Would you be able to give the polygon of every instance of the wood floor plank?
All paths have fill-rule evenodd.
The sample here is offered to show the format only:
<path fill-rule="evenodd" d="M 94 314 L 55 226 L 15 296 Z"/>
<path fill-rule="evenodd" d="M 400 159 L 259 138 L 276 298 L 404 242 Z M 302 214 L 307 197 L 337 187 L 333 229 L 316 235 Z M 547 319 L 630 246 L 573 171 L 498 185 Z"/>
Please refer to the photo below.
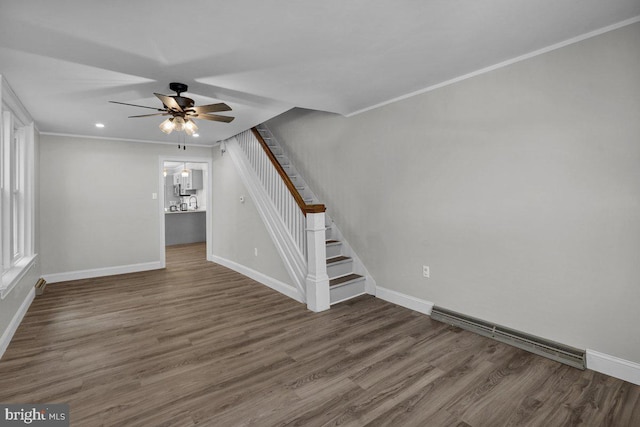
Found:
<path fill-rule="evenodd" d="M 448 426 L 471 427 L 496 426 L 640 426 L 640 387 L 591 371 L 581 371 L 433 320 L 426 316 L 367 295 L 339 304 L 322 313 L 311 313 L 305 306 L 224 267 L 207 261 L 203 243 L 167 247 L 167 269 L 53 284 L 33 302 L 0 363 L 0 403 L 69 403 L 72 426 L 366 426 Z"/>

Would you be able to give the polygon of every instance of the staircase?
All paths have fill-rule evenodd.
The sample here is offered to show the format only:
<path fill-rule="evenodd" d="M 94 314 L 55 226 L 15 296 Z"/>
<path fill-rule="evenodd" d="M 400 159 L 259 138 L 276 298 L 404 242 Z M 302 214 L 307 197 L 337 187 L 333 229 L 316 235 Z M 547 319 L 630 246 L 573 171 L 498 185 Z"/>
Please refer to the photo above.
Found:
<path fill-rule="evenodd" d="M 332 305 L 358 296 L 367 293 L 367 280 L 372 281 L 365 268 L 342 237 L 342 234 L 331 219 L 329 215 L 325 213 L 326 257 L 326 270 L 329 277 L 330 301 Z M 260 125 L 255 128 L 292 182 L 305 203 L 310 204 L 318 203 L 318 199 L 298 172 L 282 148 L 265 125 Z M 370 289 L 375 289 L 375 285 L 371 285 Z"/>

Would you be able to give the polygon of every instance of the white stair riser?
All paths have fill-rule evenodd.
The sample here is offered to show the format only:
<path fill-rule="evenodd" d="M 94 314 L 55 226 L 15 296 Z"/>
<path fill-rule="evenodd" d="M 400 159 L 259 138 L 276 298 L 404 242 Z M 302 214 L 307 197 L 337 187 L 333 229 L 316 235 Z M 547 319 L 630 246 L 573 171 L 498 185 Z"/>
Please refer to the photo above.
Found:
<path fill-rule="evenodd" d="M 331 240 L 332 238 L 332 230 L 331 228 L 327 228 L 325 231 L 325 235 L 327 240 Z"/>
<path fill-rule="evenodd" d="M 327 244 L 326 249 L 326 256 L 329 258 L 342 255 L 341 254 L 341 249 L 342 251 L 341 244 L 339 243 L 334 243 L 330 244 Z"/>
<path fill-rule="evenodd" d="M 345 275 L 351 273 L 353 268 L 351 260 L 335 264 L 327 264 L 327 275 L 332 278 Z"/>
<path fill-rule="evenodd" d="M 365 288 L 365 278 L 360 279 L 360 280 L 343 285 L 331 287 L 330 292 L 330 304 L 334 304 L 366 293 Z"/>

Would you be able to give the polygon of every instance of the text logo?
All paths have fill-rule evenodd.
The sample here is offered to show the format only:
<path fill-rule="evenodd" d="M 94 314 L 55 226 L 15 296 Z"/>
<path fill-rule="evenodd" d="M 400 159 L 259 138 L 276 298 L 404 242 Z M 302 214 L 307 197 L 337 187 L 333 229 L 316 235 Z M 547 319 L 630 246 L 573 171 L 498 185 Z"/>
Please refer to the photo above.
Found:
<path fill-rule="evenodd" d="M 69 427 L 69 404 L 0 404 L 0 427 L 21 426 L 56 427 Z"/>

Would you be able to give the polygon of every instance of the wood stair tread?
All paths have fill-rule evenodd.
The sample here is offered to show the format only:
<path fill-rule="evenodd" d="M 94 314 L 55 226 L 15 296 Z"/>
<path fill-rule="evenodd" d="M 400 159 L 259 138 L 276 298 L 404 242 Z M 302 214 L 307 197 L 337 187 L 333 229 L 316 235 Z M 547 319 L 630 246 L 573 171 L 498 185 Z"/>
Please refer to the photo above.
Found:
<path fill-rule="evenodd" d="M 353 273 L 331 279 L 330 279 L 329 283 L 330 287 L 332 286 L 336 286 L 347 282 L 361 278 L 363 278 L 363 276 Z"/>
<path fill-rule="evenodd" d="M 331 240 L 327 240 L 326 243 L 327 244 L 331 244 L 340 243 L 340 241 L 333 239 L 329 239 Z"/>
<path fill-rule="evenodd" d="M 351 258 L 346 256 L 335 256 L 337 257 L 328 258 L 326 261 L 327 265 L 340 262 L 345 261 L 351 260 Z"/>

